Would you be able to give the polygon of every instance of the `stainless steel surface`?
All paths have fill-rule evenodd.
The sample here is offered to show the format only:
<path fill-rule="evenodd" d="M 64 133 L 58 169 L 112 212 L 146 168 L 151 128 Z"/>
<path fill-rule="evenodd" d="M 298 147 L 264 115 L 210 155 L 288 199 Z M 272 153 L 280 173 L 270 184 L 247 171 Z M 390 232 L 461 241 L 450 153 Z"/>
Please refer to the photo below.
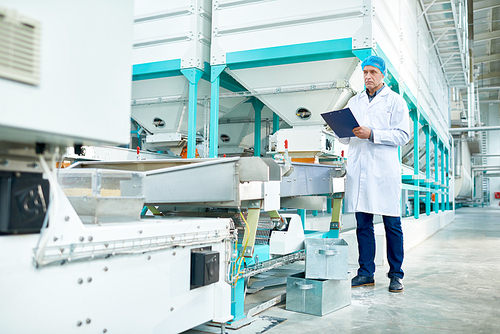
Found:
<path fill-rule="evenodd" d="M 287 282 L 287 288 L 286 309 L 292 311 L 322 316 L 342 308 L 351 304 L 351 288 L 349 280 L 333 280 L 311 279 L 306 279 L 304 273 L 299 273 L 288 277 Z"/>
<path fill-rule="evenodd" d="M 346 241 L 342 239 L 330 239 L 324 238 L 320 239 L 316 238 L 309 238 L 305 240 L 306 260 L 306 269 L 305 274 L 308 279 L 327 279 L 346 280 L 348 277 L 348 245 Z"/>
<path fill-rule="evenodd" d="M 290 176 L 281 178 L 281 166 L 272 159 L 251 157 L 218 159 L 179 159 L 135 161 L 79 162 L 70 168 L 93 168 L 140 171 L 145 172 L 145 203 L 152 204 L 192 205 L 219 207 L 235 207 L 248 205 L 249 201 L 262 200 L 267 196 L 264 183 L 271 181 L 281 181 L 280 197 L 288 197 L 330 194 L 337 189 L 343 191 L 342 187 L 334 186 L 334 182 L 339 181 L 344 169 L 343 164 L 331 165 L 308 164 L 294 163 L 294 171 Z"/>
<path fill-rule="evenodd" d="M 281 182 L 281 197 L 286 197 L 312 195 L 331 194 L 333 190 L 331 173 L 335 175 L 338 173 L 339 166 L 301 163 L 293 163 L 292 165 L 294 169 L 292 173 L 288 176 L 283 178 Z"/>
<path fill-rule="evenodd" d="M 326 196 L 305 196 L 301 197 L 286 197 L 281 199 L 281 207 L 286 208 L 294 208 L 312 210 L 324 210 L 326 207 Z"/>
<path fill-rule="evenodd" d="M 264 182 L 281 180 L 280 167 L 271 159 L 265 159 L 254 157 L 213 159 L 175 159 L 148 161 L 83 162 L 77 163 L 71 168 L 95 168 L 125 170 L 144 171 L 146 175 L 145 182 L 145 200 L 147 204 L 203 205 L 215 207 L 235 207 L 247 205 L 243 201 L 262 200 L 265 195 Z"/>

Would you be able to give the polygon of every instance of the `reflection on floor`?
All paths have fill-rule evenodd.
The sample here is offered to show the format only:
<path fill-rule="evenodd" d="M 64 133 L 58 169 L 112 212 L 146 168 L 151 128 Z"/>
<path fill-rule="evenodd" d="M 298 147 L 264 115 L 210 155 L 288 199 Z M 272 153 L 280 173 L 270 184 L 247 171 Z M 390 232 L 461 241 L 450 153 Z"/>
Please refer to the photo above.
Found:
<path fill-rule="evenodd" d="M 247 334 L 252 333 L 280 334 L 303 333 L 500 333 L 500 208 L 461 208 L 456 211 L 455 221 L 425 241 L 406 253 L 403 269 L 405 270 L 405 292 L 396 294 L 388 292 L 389 279 L 385 275 L 389 266 L 378 266 L 375 277 L 376 286 L 352 289 L 352 305 L 322 317 L 287 311 L 284 302 L 257 315 L 258 319 L 249 325 L 237 330 L 226 329 L 227 333 Z M 265 289 L 247 297 L 246 309 L 258 304 L 260 298 L 264 301 L 283 291 L 284 285 L 278 285 Z M 220 333 L 220 328 L 209 328 L 202 326 L 184 333 Z"/>

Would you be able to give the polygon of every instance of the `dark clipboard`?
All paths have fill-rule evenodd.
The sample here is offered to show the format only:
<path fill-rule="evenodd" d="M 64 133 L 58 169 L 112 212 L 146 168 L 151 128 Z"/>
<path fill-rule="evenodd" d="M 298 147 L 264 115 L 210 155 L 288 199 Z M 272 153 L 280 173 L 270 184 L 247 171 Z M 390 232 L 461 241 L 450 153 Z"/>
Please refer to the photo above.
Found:
<path fill-rule="evenodd" d="M 331 128 L 339 138 L 355 137 L 352 131 L 355 128 L 360 126 L 349 108 L 346 108 L 341 110 L 328 112 L 321 115 L 325 121 Z"/>

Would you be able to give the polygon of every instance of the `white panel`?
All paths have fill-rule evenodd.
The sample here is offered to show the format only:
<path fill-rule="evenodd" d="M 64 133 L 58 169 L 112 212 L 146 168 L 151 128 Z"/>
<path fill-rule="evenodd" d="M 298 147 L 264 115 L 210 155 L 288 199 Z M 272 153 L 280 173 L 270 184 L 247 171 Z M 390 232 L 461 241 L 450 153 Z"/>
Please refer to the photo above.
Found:
<path fill-rule="evenodd" d="M 227 261 L 226 242 L 217 242 L 153 251 L 145 250 L 137 254 L 124 254 L 102 258 L 74 261 L 37 268 L 33 263 L 33 249 L 37 245 L 39 234 L 19 236 L 0 236 L 0 285 L 5 288 L 0 291 L 0 312 L 2 316 L 0 332 L 5 333 L 172 333 L 178 333 L 213 319 L 215 313 L 228 318 L 230 298 L 221 301 L 218 305 L 214 303 L 215 294 L 230 286 L 225 282 Z M 230 222 L 226 219 L 184 218 L 180 220 L 174 219 L 148 220 L 137 224 L 129 223 L 105 227 L 86 226 L 86 231 L 109 230 L 109 234 L 122 235 L 129 229 L 135 229 L 145 235 L 158 232 L 160 227 L 165 231 L 170 229 L 173 236 L 177 233 L 194 233 L 208 229 L 218 229 L 223 233 Z M 190 290 L 191 249 L 210 245 L 213 251 L 219 252 L 220 260 L 219 282 L 211 285 Z M 169 234 L 156 234 L 165 240 Z"/>
<path fill-rule="evenodd" d="M 228 72 L 249 90 L 257 92 L 272 89 L 290 89 L 301 87 L 308 89 L 313 85 L 328 84 L 333 84 L 337 81 L 349 80 L 359 62 L 358 58 L 345 58 L 332 60 L 282 65 L 228 71 Z M 265 104 L 291 126 L 306 126 L 324 124 L 321 113 L 344 107 L 350 95 L 341 89 L 328 89 L 324 90 L 313 90 L 306 92 L 269 94 L 258 96 Z M 309 119 L 301 119 L 295 115 L 299 108 L 307 108 L 312 114 Z"/>
<path fill-rule="evenodd" d="M 359 0 L 345 2 L 341 1 L 319 0 L 312 2 L 305 2 L 301 0 L 278 0 L 274 1 L 264 1 L 248 2 L 244 4 L 240 1 L 216 1 L 212 15 L 212 29 L 214 33 L 212 47 L 212 63 L 224 63 L 223 54 L 231 52 L 321 41 L 352 37 L 363 24 L 363 14 L 370 9 L 363 4 L 367 1 Z"/>
<path fill-rule="evenodd" d="M 149 99 L 154 102 L 160 98 L 173 100 L 178 99 L 178 102 L 156 103 L 136 105 L 132 105 L 132 117 L 143 127 L 152 133 L 165 133 L 178 132 L 187 134 L 188 120 L 188 114 L 189 82 L 183 75 L 169 77 L 156 79 L 134 81 L 132 84 L 132 100 L 139 104 L 144 99 Z M 232 110 L 240 104 L 245 99 L 240 97 L 220 99 L 220 105 L 219 116 L 221 117 Z M 204 80 L 198 80 L 198 100 L 210 97 L 210 83 Z M 199 100 L 197 110 L 197 131 L 203 130 L 204 120 L 205 106 L 203 100 Z M 152 121 L 157 117 L 165 121 L 165 126 L 161 127 L 156 127 Z M 224 93 L 229 92 L 221 87 L 219 92 Z M 209 101 L 207 101 L 207 106 L 209 109 Z"/>
<path fill-rule="evenodd" d="M 137 0 L 135 4 L 134 43 L 134 56 L 133 63 L 138 64 L 171 60 L 181 59 L 181 68 L 188 68 L 195 67 L 203 69 L 205 63 L 210 61 L 210 54 L 211 24 L 210 20 L 211 4 L 210 0 L 181 0 L 177 1 Z"/>
<path fill-rule="evenodd" d="M 2 2 L 2 6 L 39 21 L 41 25 L 41 64 L 39 85 L 33 86 L 0 78 L 0 99 L 2 103 L 0 111 L 0 140 L 30 143 L 37 141 L 71 146 L 74 142 L 84 144 L 107 143 L 127 143 L 129 139 L 130 123 L 130 106 L 133 2 L 131 0 L 89 1 L 50 1 L 8 0 Z"/>

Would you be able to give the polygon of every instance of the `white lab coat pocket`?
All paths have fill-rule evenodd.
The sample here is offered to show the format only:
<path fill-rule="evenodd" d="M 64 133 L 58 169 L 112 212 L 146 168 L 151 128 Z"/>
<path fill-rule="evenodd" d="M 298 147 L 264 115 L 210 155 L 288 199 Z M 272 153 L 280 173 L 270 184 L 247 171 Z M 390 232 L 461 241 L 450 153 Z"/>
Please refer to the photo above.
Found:
<path fill-rule="evenodd" d="M 374 111 L 368 113 L 370 120 L 370 124 L 372 129 L 382 130 L 386 130 L 390 129 L 390 123 L 391 115 L 389 112 L 381 111 Z"/>
<path fill-rule="evenodd" d="M 398 152 L 397 147 L 395 147 L 384 145 L 375 145 L 374 152 L 373 171 L 375 176 L 381 178 L 399 178 L 399 163 Z"/>

